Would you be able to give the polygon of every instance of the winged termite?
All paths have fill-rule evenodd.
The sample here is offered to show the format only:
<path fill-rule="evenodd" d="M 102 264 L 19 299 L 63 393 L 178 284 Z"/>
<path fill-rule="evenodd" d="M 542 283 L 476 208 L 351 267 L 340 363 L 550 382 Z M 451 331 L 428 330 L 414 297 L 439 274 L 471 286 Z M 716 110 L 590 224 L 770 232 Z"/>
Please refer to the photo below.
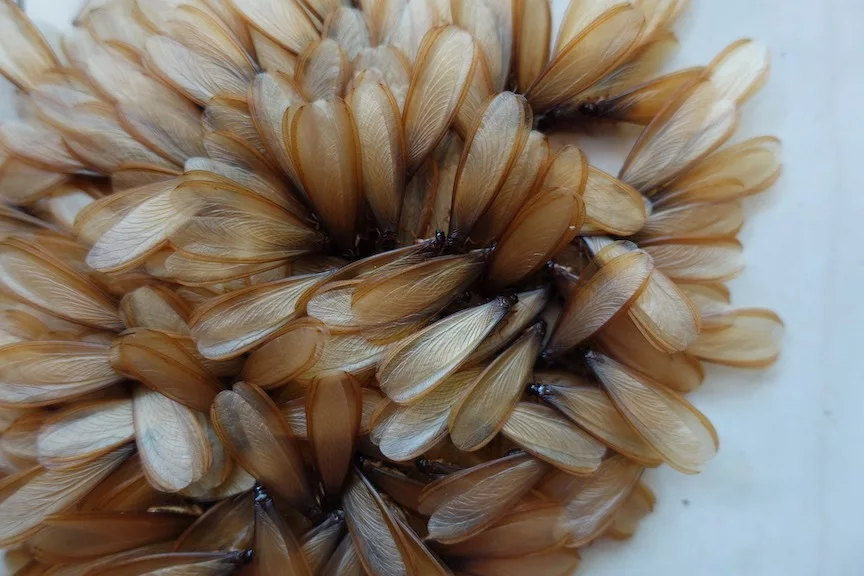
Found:
<path fill-rule="evenodd" d="M 643 125 L 649 124 L 660 112 L 669 100 L 690 84 L 698 80 L 704 72 L 703 68 L 696 67 L 674 72 L 651 80 L 622 93 L 596 101 L 586 103 L 580 108 L 580 112 L 589 116 Z"/>
<path fill-rule="evenodd" d="M 702 202 L 708 203 L 729 201 L 759 193 L 772 185 L 780 175 L 780 141 L 773 137 L 757 137 L 724 148 L 708 156 L 685 174 L 676 179 L 670 186 L 656 195 L 656 204 L 663 207 Z"/>
<path fill-rule="evenodd" d="M 549 551 L 560 547 L 564 544 L 565 534 L 559 527 L 558 523 L 563 507 L 554 503 L 546 503 L 539 506 L 509 513 L 495 524 L 475 536 L 464 541 L 443 548 L 446 554 L 472 558 L 517 558 L 524 555 L 531 555 Z"/>
<path fill-rule="evenodd" d="M 508 348 L 496 358 L 469 384 L 450 413 L 448 426 L 451 440 L 460 450 L 471 451 L 481 448 L 489 442 L 505 424 L 506 420 L 521 396 L 531 376 L 531 369 L 540 351 L 540 346 L 546 326 L 540 322 L 530 327 Z"/>
<path fill-rule="evenodd" d="M 379 45 L 381 46 L 364 48 L 355 56 L 352 62 L 352 76 L 356 77 L 360 72 L 375 70 L 394 95 L 400 110 L 403 110 L 411 78 L 412 65 L 399 50 L 391 46 Z"/>
<path fill-rule="evenodd" d="M 558 354 L 574 347 L 602 328 L 609 321 L 624 309 L 644 290 L 653 269 L 653 263 L 650 255 L 643 251 L 635 250 L 620 255 L 599 268 L 595 274 L 584 279 L 581 278 L 567 296 L 562 314 L 545 352 L 549 355 Z"/>
<path fill-rule="evenodd" d="M 292 576 L 309 576 L 311 572 L 299 544 L 290 527 L 276 509 L 271 499 L 264 492 L 259 492 L 255 499 L 255 517 L 253 565 L 256 573 L 261 575 L 280 573 Z"/>
<path fill-rule="evenodd" d="M 716 431 L 702 414 L 682 397 L 658 384 L 631 373 L 612 359 L 599 355 L 589 357 L 589 363 L 601 381 L 618 409 L 630 424 L 669 465 L 685 473 L 696 473 L 715 455 L 718 445 Z"/>
<path fill-rule="evenodd" d="M 216 551 L 228 549 L 244 550 L 251 543 L 254 525 L 253 492 L 246 492 L 224 500 L 215 505 L 202 515 L 178 537 L 173 547 L 173 551 L 178 552 L 205 551 Z"/>
<path fill-rule="evenodd" d="M 501 238 L 520 210 L 530 199 L 535 181 L 546 163 L 550 154 L 549 143 L 545 136 L 539 132 L 531 130 L 522 152 L 514 164 L 502 187 L 471 233 L 472 240 L 476 242 L 487 242 Z"/>
<path fill-rule="evenodd" d="M 399 107 L 390 89 L 384 82 L 376 81 L 362 72 L 356 79 L 349 101 L 357 125 L 359 146 L 362 157 L 362 173 L 364 193 L 384 236 L 395 232 L 399 223 L 405 184 L 405 146 Z"/>
<path fill-rule="evenodd" d="M 705 79 L 689 86 L 668 103 L 648 125 L 634 146 L 619 174 L 619 178 L 643 193 L 649 193 L 686 171 L 712 152 L 730 137 L 737 123 L 737 113 L 734 102 L 722 98 L 722 94 L 710 80 Z"/>
<path fill-rule="evenodd" d="M 628 4 L 616 4 L 594 18 L 580 24 L 564 22 L 559 33 L 558 48 L 551 61 L 526 92 L 526 96 L 533 107 L 538 111 L 544 111 L 575 97 L 620 63 L 634 45 L 644 26 L 644 17 L 636 7 Z"/>
<path fill-rule="evenodd" d="M 120 304 L 120 312 L 127 327 L 140 327 L 187 335 L 189 331 L 187 322 L 190 312 L 189 307 L 173 292 L 164 286 L 155 285 L 142 287 L 124 296 Z"/>
<path fill-rule="evenodd" d="M 349 484 L 343 497 L 343 506 L 349 531 L 360 562 L 367 571 L 373 574 L 404 575 L 410 574 L 410 562 L 407 550 L 389 507 L 361 472 L 355 469 L 349 480 Z M 338 563 L 343 566 L 353 564 L 350 560 L 350 551 L 346 550 Z"/>
<path fill-rule="evenodd" d="M 329 336 L 327 328 L 319 321 L 313 318 L 298 320 L 288 325 L 284 332 L 256 350 L 250 355 L 243 368 L 243 379 L 262 388 L 273 388 L 285 384 L 306 372 L 317 361 L 321 354 Z"/>
<path fill-rule="evenodd" d="M 112 369 L 110 359 L 111 353 L 109 345 L 72 341 L 41 341 L 37 342 L 23 342 L 4 346 L 0 352 L 0 404 L 26 407 L 56 404 L 105 388 L 121 381 L 122 377 Z"/>
<path fill-rule="evenodd" d="M 350 62 L 364 49 L 370 47 L 371 43 L 370 33 L 362 11 L 344 6 L 339 6 L 328 15 L 324 25 L 323 36 L 335 40 L 342 47 Z"/>
<path fill-rule="evenodd" d="M 616 455 L 606 459 L 593 475 L 579 479 L 577 483 L 570 487 L 570 494 L 566 495 L 565 508 L 560 520 L 560 527 L 568 533 L 568 547 L 577 547 L 588 543 L 601 535 L 614 520 L 614 516 L 625 502 L 638 483 L 643 469 L 622 456 Z"/>
<path fill-rule="evenodd" d="M 220 132 L 229 133 L 246 142 L 261 154 L 267 154 L 267 151 L 256 129 L 254 122 L 251 117 L 248 105 L 245 100 L 240 101 L 221 96 L 217 96 L 208 103 L 201 118 L 201 122 L 206 132 Z"/>
<path fill-rule="evenodd" d="M 523 93 L 530 87 L 546 66 L 549 56 L 552 25 L 551 3 L 547 0 L 517 0 L 513 6 L 514 25 L 513 30 L 513 74 L 518 91 Z"/>
<path fill-rule="evenodd" d="M 0 16 L 3 22 L 2 58 L 0 58 L 0 73 L 20 89 L 29 90 L 37 83 L 42 74 L 60 67 L 60 63 L 53 51 L 36 26 L 29 21 L 20 7 L 13 3 L 4 3 L 0 10 Z"/>
<path fill-rule="evenodd" d="M 289 129 L 284 126 L 289 114 L 283 120 L 283 133 L 290 134 L 290 153 L 304 189 L 327 227 L 345 251 L 353 249 L 360 202 L 360 191 L 362 172 L 357 130 L 353 114 L 345 102 L 339 99 L 331 101 L 319 101 L 299 107 L 293 115 Z"/>
<path fill-rule="evenodd" d="M 742 39 L 735 42 L 722 51 L 709 65 L 706 71 L 706 75 L 717 88 L 719 97 L 731 100 L 740 106 L 755 94 L 766 81 L 770 66 L 768 51 L 765 47 L 749 39 Z"/>
<path fill-rule="evenodd" d="M 738 240 L 716 239 L 682 239 L 656 240 L 645 246 L 645 251 L 652 256 L 655 265 L 674 281 L 701 283 L 724 282 L 737 276 L 743 268 L 741 253 L 743 249 Z"/>
<path fill-rule="evenodd" d="M 494 200 L 522 151 L 528 138 L 533 116 L 530 108 L 523 97 L 509 92 L 503 92 L 488 102 L 478 121 L 474 125 L 472 133 L 467 137 L 455 182 L 448 242 L 454 245 L 462 243 L 470 234 L 474 226 Z"/>
<path fill-rule="evenodd" d="M 95 458 L 133 440 L 135 434 L 132 417 L 132 403 L 129 399 L 95 401 L 88 404 L 78 404 L 62 410 L 46 421 L 38 433 L 36 445 L 40 462 L 48 468 L 61 468 L 76 465 Z"/>
<path fill-rule="evenodd" d="M 399 221 L 396 233 L 396 244 L 402 246 L 408 246 L 422 240 L 430 225 L 437 199 L 437 194 L 440 189 L 438 164 L 432 159 L 428 159 L 406 184 L 402 200 Z M 391 242 L 390 238 L 385 238 L 386 242 Z"/>
<path fill-rule="evenodd" d="M 242 382 L 235 385 L 233 390 L 221 392 L 214 402 L 211 412 L 214 427 L 231 454 L 247 471 L 276 494 L 302 509 L 307 509 L 311 503 L 311 493 L 300 453 L 295 445 L 290 428 L 271 399 L 258 388 Z"/>
<path fill-rule="evenodd" d="M 783 322 L 774 312 L 762 309 L 742 309 L 729 311 L 719 315 L 727 322 L 725 326 L 721 324 L 717 328 L 705 329 L 688 348 L 688 352 L 703 361 L 745 368 L 760 368 L 769 366 L 777 360 L 780 352 L 779 345 L 783 332 Z"/>
<path fill-rule="evenodd" d="M 701 326 L 698 311 L 681 290 L 664 274 L 655 268 L 651 273 L 643 290 L 632 303 L 627 312 L 643 336 L 656 348 L 660 351 L 668 353 L 683 351 L 698 334 Z M 586 243 L 600 265 L 605 264 L 614 258 L 634 249 L 633 245 L 602 238 L 586 239 Z"/>
<path fill-rule="evenodd" d="M 380 438 L 379 447 L 382 453 L 388 458 L 395 461 L 407 461 L 420 456 L 435 445 L 446 436 L 448 418 L 459 397 L 481 373 L 482 368 L 469 368 L 455 373 L 447 378 L 434 390 L 419 400 L 408 405 L 396 407 L 395 411 L 386 418 L 380 419 L 376 424 L 374 433 Z"/>
<path fill-rule="evenodd" d="M 306 418 L 309 438 L 317 468 L 321 476 L 325 490 L 329 494 L 337 494 L 349 468 L 355 440 L 359 432 L 362 409 L 360 386 L 357 380 L 349 374 L 337 372 L 316 377 L 310 386 L 306 406 Z"/>
<path fill-rule="evenodd" d="M 41 467 L 36 467 L 5 478 L 0 483 L 0 513 L 5 519 L 0 534 L 0 541 L 6 547 L 27 539 L 38 530 L 41 522 L 48 516 L 62 511 L 74 506 L 76 502 L 106 477 L 129 456 L 132 450 L 132 446 L 126 446 L 117 449 L 84 465 L 66 470 L 47 470 Z"/>
<path fill-rule="evenodd" d="M 363 576 L 365 570 L 362 565 L 350 534 L 343 537 L 339 545 L 323 567 L 321 572 L 322 576 Z"/>
<path fill-rule="evenodd" d="M 95 512 L 52 515 L 43 520 L 43 527 L 30 542 L 35 556 L 48 563 L 57 564 L 72 562 L 131 549 L 176 537 L 193 521 L 192 517 L 174 514 L 144 512 L 140 513 L 128 512 Z"/>
<path fill-rule="evenodd" d="M 100 567 L 93 571 L 93 575 L 108 576 L 134 576 L 143 574 L 156 573 L 167 576 L 180 576 L 184 575 L 205 576 L 227 576 L 233 573 L 243 561 L 244 553 L 240 552 L 221 552 L 158 553 L 117 562 L 110 566 Z"/>
<path fill-rule="evenodd" d="M 470 86 L 470 78 L 478 58 L 474 41 L 470 34 L 453 26 L 431 29 L 426 35 L 420 47 L 403 110 L 402 120 L 405 132 L 407 157 L 407 174 L 413 175 L 444 136 Z"/>
<path fill-rule="evenodd" d="M 632 536 L 635 532 L 641 519 L 652 511 L 656 502 L 656 498 L 650 488 L 642 482 L 639 482 L 622 507 L 618 510 L 613 521 L 606 534 L 615 539 L 626 539 Z"/>
<path fill-rule="evenodd" d="M 412 0 L 404 5 L 393 28 L 386 39 L 388 44 L 400 50 L 411 63 L 415 61 L 422 39 L 429 30 L 439 25 L 438 14 L 433 0 Z"/>
<path fill-rule="evenodd" d="M 306 100 L 311 101 L 322 99 L 331 99 L 342 94 L 348 79 L 348 59 L 343 49 L 335 40 L 323 39 L 308 46 L 298 62 L 295 78 L 304 95 Z"/>
<path fill-rule="evenodd" d="M 393 400 L 400 403 L 408 403 L 419 398 L 435 389 L 448 376 L 459 368 L 507 313 L 512 304 L 506 298 L 499 298 L 486 304 L 468 309 L 449 316 L 392 346 L 381 360 L 377 370 L 378 385 Z"/>
<path fill-rule="evenodd" d="M 444 256 L 427 260 L 422 263 L 387 274 L 370 276 L 354 287 L 351 303 L 351 312 L 361 324 L 377 324 L 395 322 L 403 318 L 437 312 L 470 286 L 479 276 L 486 262 L 487 251 L 479 250 L 464 255 Z"/>
<path fill-rule="evenodd" d="M 521 454 L 494 461 L 445 478 L 428 486 L 421 497 L 422 506 L 432 507 L 428 526 L 430 539 L 447 545 L 466 540 L 482 531 L 505 515 L 509 507 L 536 484 L 548 470 L 547 465 L 529 456 Z"/>
<path fill-rule="evenodd" d="M 504 423 L 501 432 L 510 440 L 533 455 L 573 474 L 588 474 L 597 469 L 606 450 L 604 446 L 550 408 L 539 404 L 520 402 L 513 409 Z"/>
<path fill-rule="evenodd" d="M 577 190 L 570 188 L 558 188 L 537 193 L 517 214 L 502 236 L 499 244 L 493 253 L 489 268 L 487 282 L 491 287 L 501 288 L 518 283 L 538 270 L 576 237 L 585 219 L 585 204 Z"/>
<path fill-rule="evenodd" d="M 601 389 L 570 373 L 558 372 L 537 372 L 534 376 L 537 394 L 546 402 L 553 406 L 575 423 L 615 451 L 644 466 L 657 467 L 662 461 L 655 451 L 638 435 L 618 412 L 606 393 Z"/>
<path fill-rule="evenodd" d="M 0 282 L 6 291 L 34 307 L 69 321 L 99 329 L 118 329 L 123 327 L 117 312 L 117 302 L 102 290 L 91 280 L 37 247 L 21 240 L 10 238 L 0 244 Z"/>
<path fill-rule="evenodd" d="M 270 339 L 302 311 L 311 292 L 329 277 L 329 272 L 292 277 L 239 290 L 211 300 L 196 310 L 189 324 L 199 349 L 204 356 L 216 359 L 236 357 L 256 345 Z"/>
<path fill-rule="evenodd" d="M 211 448 L 195 412 L 185 406 L 143 386 L 137 386 L 134 392 L 133 408 L 136 442 L 145 472 L 149 480 L 160 489 L 167 492 L 178 492 L 201 478 L 211 466 L 212 460 Z"/>
<path fill-rule="evenodd" d="M 693 239 L 700 238 L 723 239 L 733 238 L 740 230 L 744 222 L 744 215 L 741 204 L 737 201 L 712 204 L 705 203 L 687 204 L 654 211 L 648 218 L 638 237 L 648 242 L 672 239 Z"/>

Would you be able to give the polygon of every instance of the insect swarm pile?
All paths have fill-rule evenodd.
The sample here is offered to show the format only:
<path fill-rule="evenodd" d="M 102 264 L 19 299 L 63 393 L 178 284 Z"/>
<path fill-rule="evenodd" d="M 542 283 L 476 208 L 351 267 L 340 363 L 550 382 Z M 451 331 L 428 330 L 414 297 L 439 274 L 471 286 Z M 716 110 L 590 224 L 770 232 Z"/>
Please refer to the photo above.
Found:
<path fill-rule="evenodd" d="M 666 464 L 686 474 L 698 473 L 718 450 L 718 438 L 708 419 L 683 397 L 703 382 L 703 362 L 758 369 L 776 361 L 782 324 L 770 310 L 732 308 L 725 282 L 741 271 L 742 198 L 767 189 L 779 175 L 779 141 L 767 136 L 730 144 L 740 108 L 765 80 L 769 65 L 765 49 L 750 40 L 734 42 L 706 66 L 659 74 L 676 41 L 670 30 L 686 0 L 573 0 L 552 43 L 549 0 L 277 0 L 102 0 L 89 2 L 56 53 L 14 4 L 1 0 L 0 70 L 17 88 L 18 120 L 0 126 L 0 305 L 0 469 L 0 544 L 25 575 L 417 575 L 568 575 L 579 564 L 579 548 L 600 537 L 627 538 L 655 501 L 640 479 L 645 468 Z M 645 126 L 617 177 L 593 167 L 567 136 L 588 120 Z"/>

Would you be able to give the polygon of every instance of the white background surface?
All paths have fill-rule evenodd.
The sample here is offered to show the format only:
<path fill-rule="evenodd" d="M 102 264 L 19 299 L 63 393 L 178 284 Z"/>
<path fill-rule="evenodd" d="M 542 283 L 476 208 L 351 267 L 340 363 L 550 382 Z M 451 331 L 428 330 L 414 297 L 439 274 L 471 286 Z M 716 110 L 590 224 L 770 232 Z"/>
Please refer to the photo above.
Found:
<path fill-rule="evenodd" d="M 864 139 L 858 106 L 864 99 L 864 3 L 859 0 L 696 0 L 676 29 L 682 43 L 678 63 L 686 65 L 706 64 L 723 46 L 742 36 L 757 38 L 769 46 L 773 56 L 773 74 L 765 89 L 744 108 L 739 138 L 774 133 L 784 141 L 785 176 L 766 196 L 748 204 L 752 215 L 741 235 L 749 269 L 731 284 L 734 304 L 773 307 L 788 325 L 783 357 L 776 367 L 762 374 L 709 368 L 705 385 L 690 397 L 712 420 L 721 437 L 720 453 L 704 474 L 688 478 L 665 468 L 649 473 L 647 480 L 658 495 L 658 506 L 630 542 L 599 542 L 585 552 L 581 573 L 596 576 L 631 574 L 638 575 L 847 576 L 864 575 L 864 543 L 861 530 L 864 435 L 864 291 L 864 257 L 859 246 L 864 208 Z M 69 21 L 78 4 L 77 0 L 27 0 L 27 11 L 39 22 L 61 27 Z M 625 156 L 617 135 L 583 139 L 592 162 L 615 172 Z M 567 0 L 555 0 L 556 17 L 559 21 Z"/>

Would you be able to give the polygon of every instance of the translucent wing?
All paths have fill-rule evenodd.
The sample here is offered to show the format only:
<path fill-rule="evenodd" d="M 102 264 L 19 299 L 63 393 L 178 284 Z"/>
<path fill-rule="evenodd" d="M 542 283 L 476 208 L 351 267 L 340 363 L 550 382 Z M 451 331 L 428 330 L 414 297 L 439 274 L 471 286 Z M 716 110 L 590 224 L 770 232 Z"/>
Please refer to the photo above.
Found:
<path fill-rule="evenodd" d="M 173 549 L 176 552 L 207 551 L 215 551 L 229 549 L 244 549 L 251 543 L 254 526 L 253 492 L 247 492 L 225 499 L 219 502 L 196 519 L 194 523 L 178 537 Z"/>
<path fill-rule="evenodd" d="M 362 412 L 362 401 L 359 383 L 354 377 L 343 372 L 336 372 L 315 378 L 310 387 L 306 403 L 306 417 L 309 439 L 313 452 L 316 465 L 327 493 L 332 494 L 338 493 L 349 468 L 355 440 L 359 432 Z"/>
<path fill-rule="evenodd" d="M 588 177 L 583 196 L 586 208 L 586 220 L 593 228 L 620 236 L 627 236 L 637 232 L 645 225 L 646 215 L 646 208 L 642 197 L 634 188 L 598 169 L 590 167 L 588 173 Z"/>
<path fill-rule="evenodd" d="M 462 472 L 457 476 L 453 475 L 446 477 L 438 484 L 430 484 L 424 492 L 424 502 L 434 498 L 437 504 L 432 511 L 428 526 L 430 539 L 446 544 L 463 541 L 480 532 L 504 516 L 510 507 L 535 484 L 548 470 L 547 465 L 527 455 L 517 455 L 484 464 Z"/>
<path fill-rule="evenodd" d="M 609 322 L 597 335 L 594 341 L 599 350 L 637 371 L 681 393 L 690 392 L 701 384 L 704 378 L 704 371 L 699 361 L 691 355 L 679 352 L 670 354 L 662 351 L 649 342 L 631 318 L 627 315 L 622 315 Z"/>
<path fill-rule="evenodd" d="M 122 377 L 113 370 L 110 359 L 111 353 L 108 345 L 69 341 L 42 341 L 38 342 L 24 342 L 4 346 L 0 351 L 0 403 L 22 407 L 48 405 L 66 401 L 107 387 L 121 381 Z"/>
<path fill-rule="evenodd" d="M 486 369 L 468 386 L 451 413 L 449 419 L 450 438 L 457 447 L 464 451 L 477 450 L 490 442 L 502 427 L 523 393 L 540 350 L 545 325 L 538 323 L 530 328 L 508 348 L 492 361 Z"/>
<path fill-rule="evenodd" d="M 777 180 L 781 171 L 780 160 L 781 144 L 775 137 L 757 137 L 722 149 L 710 155 L 660 193 L 657 198 L 657 205 L 662 207 L 701 202 L 722 202 L 755 194 L 768 188 Z"/>
<path fill-rule="evenodd" d="M 217 433 L 236 461 L 266 487 L 301 509 L 308 508 L 311 495 L 301 456 L 295 444 L 290 428 L 271 399 L 259 389 L 246 383 L 237 383 L 232 391 L 223 391 L 217 397 L 211 409 L 212 420 Z"/>
<path fill-rule="evenodd" d="M 740 203 L 735 201 L 713 204 L 701 203 L 678 206 L 652 212 L 639 234 L 639 239 L 652 240 L 670 238 L 708 238 L 717 239 L 734 237 L 744 224 L 744 214 Z"/>
<path fill-rule="evenodd" d="M 192 522 L 189 516 L 165 513 L 139 512 L 95 512 L 91 513 L 75 513 L 52 515 L 44 520 L 43 527 L 31 541 L 31 548 L 35 556 L 46 563 L 60 564 L 119 552 L 177 537 Z"/>
<path fill-rule="evenodd" d="M 652 257 L 657 268 L 661 270 L 673 281 L 702 283 L 724 282 L 737 276 L 743 269 L 742 246 L 737 240 L 709 239 L 674 240 L 656 241 L 644 248 Z"/>
<path fill-rule="evenodd" d="M 373 435 L 380 437 L 379 448 L 386 457 L 395 461 L 408 461 L 419 456 L 436 445 L 447 434 L 449 414 L 460 396 L 481 373 L 482 368 L 472 368 L 457 372 L 447 378 L 434 390 L 417 401 L 410 404 L 396 407 L 390 415 L 376 423 Z"/>
<path fill-rule="evenodd" d="M 60 67 L 61 65 L 51 48 L 36 27 L 16 4 L 5 1 L 0 8 L 0 22 L 2 22 L 2 42 L 0 42 L 0 72 L 20 89 L 29 90 L 39 81 L 42 75 Z"/>
<path fill-rule="evenodd" d="M 342 502 L 347 522 L 356 551 L 364 568 L 374 574 L 385 574 L 389 576 L 409 575 L 410 567 L 406 547 L 400 538 L 398 528 L 388 506 L 370 483 L 360 472 L 355 470 L 351 477 Z M 340 564 L 354 565 L 349 558 L 342 558 Z"/>
<path fill-rule="evenodd" d="M 585 280 L 578 282 L 576 286 L 567 296 L 562 314 L 546 350 L 548 354 L 557 354 L 574 347 L 599 330 L 631 302 L 644 290 L 653 269 L 652 259 L 646 252 L 637 250 L 620 255 L 599 268 L 597 272 Z"/>
<path fill-rule="evenodd" d="M 334 40 L 326 38 L 310 45 L 300 58 L 295 75 L 295 79 L 307 100 L 330 99 L 341 96 L 348 79 L 348 61 L 345 53 L 339 44 Z"/>
<path fill-rule="evenodd" d="M 320 101 L 299 107 L 291 120 L 290 137 L 290 152 L 303 187 L 328 229 L 338 240 L 343 249 L 353 249 L 360 202 L 361 171 L 357 130 L 353 115 L 345 102 L 338 100 Z M 283 133 L 288 131 L 283 122 Z"/>
<path fill-rule="evenodd" d="M 719 98 L 732 100 L 739 106 L 743 104 L 757 92 L 767 79 L 770 67 L 770 60 L 767 48 L 749 39 L 741 39 L 730 45 L 713 60 L 706 70 L 706 75 L 710 76 L 713 84 L 717 87 Z"/>
<path fill-rule="evenodd" d="M 430 259 L 423 263 L 382 276 L 371 276 L 356 286 L 353 293 L 351 311 L 359 321 L 368 324 L 394 322 L 411 315 L 432 313 L 442 308 L 470 286 L 483 270 L 486 258 L 485 251 L 474 251 L 464 255 L 442 257 Z"/>
<path fill-rule="evenodd" d="M 288 576 L 311 576 L 311 571 L 298 542 L 290 527 L 269 498 L 258 496 L 255 502 L 255 517 L 253 565 L 257 574 L 284 574 Z"/>
<path fill-rule="evenodd" d="M 36 444 L 40 462 L 48 468 L 60 468 L 72 466 L 94 459 L 133 440 L 135 433 L 132 414 L 132 403 L 130 399 L 119 399 L 76 404 L 57 413 L 48 420 L 38 432 Z"/>
<path fill-rule="evenodd" d="M 473 240 L 479 242 L 488 242 L 500 238 L 530 197 L 535 182 L 550 155 L 549 142 L 542 133 L 531 130 L 522 152 L 514 164 L 507 178 L 492 203 L 480 219 L 471 234 Z"/>
<path fill-rule="evenodd" d="M 620 364 L 606 357 L 598 355 L 588 361 L 600 379 L 618 409 L 631 425 L 661 456 L 671 466 L 685 473 L 698 473 L 716 453 L 718 444 L 716 431 L 701 413 L 682 397 L 658 384 L 647 382 L 629 372 Z"/>
<path fill-rule="evenodd" d="M 378 365 L 377 376 L 381 389 L 393 400 L 400 403 L 408 403 L 432 391 L 449 375 L 458 369 L 506 314 L 510 307 L 505 299 L 496 299 L 484 305 L 471 308 L 448 317 L 391 347 Z"/>
<path fill-rule="evenodd" d="M 552 550 L 563 545 L 566 535 L 559 527 L 559 518 L 564 508 L 553 503 L 544 503 L 538 506 L 510 513 L 495 524 L 473 537 L 445 548 L 447 554 L 471 558 L 518 558 Z"/>
<path fill-rule="evenodd" d="M 371 42 L 370 33 L 362 11 L 344 6 L 340 6 L 329 15 L 324 25 L 323 35 L 336 41 L 341 45 L 350 62 L 364 49 L 370 47 Z"/>
<path fill-rule="evenodd" d="M 467 139 L 456 177 L 449 233 L 449 242 L 458 243 L 468 237 L 474 226 L 495 198 L 525 146 L 533 119 L 532 112 L 524 98 L 509 92 L 503 92 L 489 102 Z"/>
<path fill-rule="evenodd" d="M 533 455 L 573 474 L 588 474 L 597 469 L 606 450 L 604 446 L 575 426 L 553 409 L 539 404 L 520 402 L 514 408 L 503 425 L 502 434 Z"/>
<path fill-rule="evenodd" d="M 89 279 L 35 246 L 20 240 L 9 238 L 0 245 L 0 282 L 5 290 L 34 307 L 64 319 L 97 329 L 113 330 L 122 329 L 122 324 L 118 315 L 116 301 Z"/>
<path fill-rule="evenodd" d="M 559 34 L 559 44 L 560 48 L 551 61 L 527 91 L 526 95 L 535 110 L 544 111 L 572 98 L 588 88 L 597 80 L 615 67 L 634 45 L 644 25 L 644 18 L 640 11 L 630 4 L 618 4 L 605 11 L 564 45 L 560 46 L 561 41 L 565 34 Z"/>
<path fill-rule="evenodd" d="M 320 356 L 329 336 L 328 331 L 321 322 L 313 318 L 296 320 L 287 327 L 285 331 L 253 352 L 248 358 L 243 369 L 243 380 L 262 388 L 273 388 L 286 384 L 311 368 Z"/>
<path fill-rule="evenodd" d="M 508 314 L 472 354 L 467 361 L 468 365 L 479 363 L 496 353 L 506 346 L 532 322 L 538 317 L 549 302 L 551 295 L 548 290 L 541 288 L 539 289 L 517 294 L 518 301 L 513 306 Z"/>
<path fill-rule="evenodd" d="M 729 138 L 737 125 L 737 111 L 733 101 L 725 99 L 711 81 L 703 80 L 692 85 L 678 94 L 652 121 L 645 129 L 633 148 L 619 174 L 619 178 L 643 193 L 649 193 L 683 173 L 713 151 Z"/>
<path fill-rule="evenodd" d="M 245 19 L 262 33 L 295 54 L 299 54 L 312 42 L 318 38 L 316 27 L 301 5 L 297 0 L 280 1 L 266 0 L 228 0 L 241 15 Z"/>
<path fill-rule="evenodd" d="M 700 359 L 708 362 L 746 368 L 760 368 L 769 366 L 778 360 L 780 352 L 780 343 L 783 333 L 783 322 L 774 312 L 762 309 L 743 309 L 726 312 L 723 316 L 729 323 L 717 329 L 705 329 L 688 348 L 688 352 Z"/>
<path fill-rule="evenodd" d="M 141 287 L 129 293 L 121 300 L 120 307 L 121 314 L 127 327 L 141 327 L 171 332 L 177 334 L 189 334 L 187 322 L 189 310 L 185 303 L 173 292 L 163 286 L 156 285 Z"/>
<path fill-rule="evenodd" d="M 568 546 L 580 546 L 588 543 L 604 532 L 614 519 L 615 514 L 625 502 L 627 498 L 639 481 L 643 468 L 621 456 L 616 455 L 606 459 L 593 475 L 579 480 L 571 489 L 571 493 L 566 497 L 565 508 L 561 518 L 561 527 L 568 532 Z"/>
<path fill-rule="evenodd" d="M 516 84 L 520 92 L 524 92 L 529 88 L 544 69 L 549 59 L 550 41 L 552 25 L 551 3 L 547 0 L 518 0 L 514 5 L 514 44 L 513 49 Z"/>
<path fill-rule="evenodd" d="M 192 333 L 201 353 L 210 358 L 219 359 L 235 357 L 273 336 L 277 331 L 299 315 L 312 291 L 330 275 L 325 273 L 297 276 L 236 291 L 214 299 L 199 307 L 190 321 Z"/>
<path fill-rule="evenodd" d="M 10 546 L 23 541 L 36 532 L 41 522 L 48 516 L 68 509 L 103 480 L 127 458 L 134 449 L 130 446 L 118 448 L 118 449 L 82 466 L 66 470 L 48 470 L 38 467 L 4 478 L 0 484 L 0 516 L 3 520 L 0 531 L 0 541 L 5 546 Z"/>
<path fill-rule="evenodd" d="M 608 396 L 602 389 L 591 385 L 572 374 L 557 372 L 537 372 L 535 376 L 535 382 L 543 386 L 542 398 L 564 414 L 572 421 L 614 450 L 645 466 L 658 466 L 662 461 L 655 451 L 639 436 L 621 416 Z"/>
<path fill-rule="evenodd" d="M 585 204 L 577 190 L 570 188 L 559 188 L 538 193 L 521 209 L 503 235 L 492 256 L 488 274 L 488 281 L 492 287 L 500 288 L 518 283 L 537 271 L 575 238 L 585 219 Z"/>
<path fill-rule="evenodd" d="M 398 225 L 405 183 L 405 147 L 399 107 L 389 88 L 382 82 L 376 82 L 362 73 L 361 77 L 356 80 L 349 101 L 357 126 L 362 165 L 363 190 L 378 223 L 384 233 L 395 231 Z"/>
<path fill-rule="evenodd" d="M 199 417 L 193 410 L 143 386 L 135 387 L 133 407 L 136 442 L 145 472 L 153 485 L 166 492 L 178 492 L 201 478 L 212 465 L 212 453 Z"/>
<path fill-rule="evenodd" d="M 470 34 L 454 27 L 429 30 L 420 48 L 403 111 L 403 122 L 406 139 L 408 173 L 413 174 L 426 159 L 444 135 L 469 87 L 469 82 L 477 57 L 474 41 Z"/>

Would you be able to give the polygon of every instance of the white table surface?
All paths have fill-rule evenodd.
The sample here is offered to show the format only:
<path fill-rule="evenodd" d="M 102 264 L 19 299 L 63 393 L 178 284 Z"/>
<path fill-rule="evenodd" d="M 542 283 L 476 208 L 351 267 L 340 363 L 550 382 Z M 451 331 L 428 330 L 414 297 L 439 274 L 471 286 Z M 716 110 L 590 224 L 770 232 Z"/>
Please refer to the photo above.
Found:
<path fill-rule="evenodd" d="M 770 83 L 744 108 L 739 138 L 772 133 L 783 139 L 785 171 L 779 183 L 763 197 L 749 203 L 751 216 L 741 235 L 748 264 L 747 272 L 731 283 L 734 304 L 773 307 L 788 325 L 783 357 L 777 366 L 763 373 L 709 368 L 705 385 L 690 397 L 712 420 L 721 438 L 720 453 L 700 476 L 684 476 L 666 468 L 648 473 L 647 480 L 658 496 L 658 505 L 632 540 L 623 543 L 603 541 L 586 550 L 580 574 L 604 575 L 727 576 L 864 576 L 864 541 L 860 527 L 864 512 L 861 483 L 864 461 L 864 254 L 859 244 L 864 212 L 864 127 L 856 107 L 864 100 L 864 3 L 859 0 L 696 0 L 676 29 L 681 42 L 679 65 L 705 64 L 732 39 L 754 37 L 768 45 L 774 58 Z M 76 0 L 26 0 L 27 12 L 47 28 L 67 25 L 78 4 Z M 626 153 L 617 136 L 585 137 L 583 145 L 593 163 L 615 171 Z M 567 0 L 555 0 L 556 22 L 563 13 Z"/>

